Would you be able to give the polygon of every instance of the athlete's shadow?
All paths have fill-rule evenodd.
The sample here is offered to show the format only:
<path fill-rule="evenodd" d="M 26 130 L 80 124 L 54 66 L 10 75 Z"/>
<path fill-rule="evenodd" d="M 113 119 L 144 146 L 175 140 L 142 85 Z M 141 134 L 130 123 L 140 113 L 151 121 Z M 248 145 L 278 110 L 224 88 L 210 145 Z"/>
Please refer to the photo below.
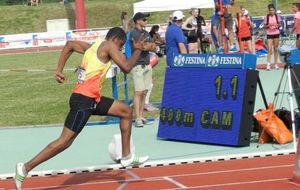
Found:
<path fill-rule="evenodd" d="M 52 190 L 55 189 L 63 189 L 69 187 L 69 188 L 73 186 L 79 187 L 82 185 L 84 190 L 87 186 L 91 186 L 91 188 L 101 184 L 104 184 L 111 185 L 111 183 L 115 183 L 116 182 L 120 184 L 124 183 L 126 179 L 126 175 L 128 179 L 128 173 L 127 175 L 126 170 L 112 170 L 110 171 L 99 171 L 82 173 L 70 174 L 73 176 L 66 175 L 66 179 L 63 181 L 62 180 L 63 175 L 56 176 L 50 177 L 53 179 L 58 178 L 56 179 L 57 183 L 55 185 L 51 185 L 49 184 L 50 187 L 46 189 Z M 57 182 L 62 181 L 61 183 Z"/>

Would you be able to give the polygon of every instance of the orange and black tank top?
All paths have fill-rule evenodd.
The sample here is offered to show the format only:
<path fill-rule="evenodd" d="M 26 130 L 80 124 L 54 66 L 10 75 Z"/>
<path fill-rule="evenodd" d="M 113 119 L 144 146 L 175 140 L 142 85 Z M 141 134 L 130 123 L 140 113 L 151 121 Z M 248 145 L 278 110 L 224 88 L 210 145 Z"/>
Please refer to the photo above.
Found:
<path fill-rule="evenodd" d="M 105 80 L 105 76 L 111 64 L 111 61 L 110 61 L 106 63 L 101 62 L 98 57 L 97 54 L 98 49 L 103 41 L 99 38 L 98 38 L 94 44 L 84 53 L 84 55 L 81 66 L 79 69 L 78 74 L 78 81 L 74 89 L 73 88 L 73 93 L 77 93 L 95 99 L 95 101 L 99 102 L 101 97 L 101 92 L 102 84 Z"/>

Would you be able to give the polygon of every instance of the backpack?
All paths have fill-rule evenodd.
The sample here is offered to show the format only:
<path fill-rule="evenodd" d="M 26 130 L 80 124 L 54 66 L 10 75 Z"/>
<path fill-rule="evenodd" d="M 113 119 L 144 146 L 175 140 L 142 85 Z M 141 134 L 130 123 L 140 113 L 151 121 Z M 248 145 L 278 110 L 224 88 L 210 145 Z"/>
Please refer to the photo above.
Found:
<path fill-rule="evenodd" d="M 276 23 L 279 25 L 278 15 L 276 14 L 275 13 Z M 269 23 L 269 20 L 270 14 L 267 15 L 267 20 L 266 25 L 270 24 Z M 279 27 L 278 26 L 278 28 L 279 28 Z"/>

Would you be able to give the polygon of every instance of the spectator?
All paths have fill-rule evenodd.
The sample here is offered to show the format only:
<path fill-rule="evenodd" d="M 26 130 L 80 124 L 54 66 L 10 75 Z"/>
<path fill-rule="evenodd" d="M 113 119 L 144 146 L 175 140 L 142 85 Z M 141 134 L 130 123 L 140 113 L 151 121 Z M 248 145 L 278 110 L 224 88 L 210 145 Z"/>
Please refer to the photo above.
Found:
<path fill-rule="evenodd" d="M 279 26 L 280 33 L 282 37 L 286 36 L 286 31 L 285 33 L 286 29 L 286 23 L 285 18 L 282 14 L 282 11 L 281 10 L 277 10 L 276 14 L 277 12 L 277 14 L 280 18 L 280 28 Z"/>
<path fill-rule="evenodd" d="M 216 25 L 217 13 L 214 13 L 211 19 L 211 35 L 212 41 L 215 46 L 215 49 L 217 49 L 221 46 L 220 45 L 217 38 L 218 34 Z"/>
<path fill-rule="evenodd" d="M 29 3 L 30 6 L 38 6 L 39 0 L 30 0 Z"/>
<path fill-rule="evenodd" d="M 128 26 L 129 24 L 128 13 L 123 11 L 121 14 L 121 17 L 120 15 L 122 29 L 127 33 L 129 31 Z"/>
<path fill-rule="evenodd" d="M 222 8 L 224 13 L 225 29 L 227 29 L 228 33 L 229 45 L 229 52 L 236 52 L 239 50 L 235 47 L 234 43 L 234 41 L 233 20 L 232 15 L 229 11 L 229 7 L 234 4 L 234 1 L 224 0 L 222 0 L 223 4 L 222 5 L 223 7 L 220 7 L 219 2 L 218 0 L 215 0 L 215 4 L 218 15 L 216 21 L 217 30 L 220 31 L 221 31 L 221 11 L 220 13 L 221 8 Z M 222 33 L 223 32 L 219 32 L 217 38 L 220 45 L 224 45 L 223 39 L 224 37 Z M 224 48 L 220 47 L 220 51 L 224 50 L 222 49 Z"/>
<path fill-rule="evenodd" d="M 160 58 L 164 53 L 163 54 L 165 47 L 165 40 L 161 38 L 160 34 L 158 33 L 159 29 L 159 25 L 153 25 L 149 33 L 153 40 L 156 45 L 156 50 L 155 52 Z"/>
<path fill-rule="evenodd" d="M 254 23 L 253 17 L 250 15 L 249 16 L 249 11 L 244 8 L 241 9 L 243 15 L 247 16 L 249 20 L 253 23 Z M 250 28 L 251 35 L 253 35 L 253 32 L 254 24 L 253 27 Z"/>
<path fill-rule="evenodd" d="M 143 117 L 143 113 L 145 101 L 145 97 L 152 84 L 152 69 L 150 63 L 150 58 L 149 51 L 154 51 L 156 47 L 150 35 L 144 28 L 146 28 L 147 18 L 151 15 L 139 12 L 133 16 L 133 20 L 135 24 L 135 28 L 131 32 L 131 39 L 137 40 L 141 38 L 141 37 L 145 39 L 146 44 L 140 56 L 131 72 L 133 77 L 134 87 L 135 92 L 134 95 L 134 105 L 136 117 L 135 122 L 135 127 L 142 127 L 145 125 L 150 124 L 148 120 Z"/>
<path fill-rule="evenodd" d="M 267 70 L 270 70 L 271 68 L 271 56 L 274 52 L 274 61 L 275 69 L 279 69 L 278 64 L 278 50 L 280 33 L 279 29 L 280 25 L 280 18 L 276 13 L 276 12 L 275 8 L 273 4 L 269 4 L 268 7 L 269 13 L 264 19 L 264 26 L 266 30 L 267 36 L 267 46 L 268 50 L 267 61 Z"/>
<path fill-rule="evenodd" d="M 169 27 L 172 23 L 172 15 L 173 14 L 169 15 L 169 17 L 167 21 Z"/>
<path fill-rule="evenodd" d="M 238 30 L 238 34 L 240 42 L 240 49 L 243 54 L 244 50 L 245 44 L 246 42 L 248 52 L 251 54 L 253 54 L 252 39 L 251 31 L 250 31 L 253 26 L 253 24 L 248 15 L 248 11 L 246 9 L 245 11 L 241 11 L 239 14 L 240 17 L 238 26 L 239 26 Z"/>
<path fill-rule="evenodd" d="M 184 31 L 187 38 L 188 48 L 188 53 L 194 54 L 192 53 L 198 53 L 198 43 L 197 28 L 197 24 L 198 10 L 196 9 L 191 9 L 190 13 L 191 15 L 191 16 L 187 18 L 185 22 L 183 23 L 182 28 Z"/>
<path fill-rule="evenodd" d="M 61 4 L 65 4 L 64 5 L 69 3 L 69 0 L 64 0 L 60 1 Z"/>
<path fill-rule="evenodd" d="M 299 51 L 300 49 L 300 3 L 293 3 L 292 8 L 293 12 L 295 13 L 294 20 L 294 25 L 291 31 L 291 33 L 296 32 L 296 46 Z"/>
<path fill-rule="evenodd" d="M 167 65 L 169 66 L 173 63 L 174 55 L 176 54 L 183 53 L 187 53 L 187 42 L 182 30 L 181 27 L 183 23 L 183 18 L 185 17 L 182 12 L 183 11 L 174 11 L 172 15 L 172 24 L 167 28 L 166 35 L 166 47 Z"/>
<path fill-rule="evenodd" d="M 202 30 L 202 26 L 206 26 L 206 24 L 205 20 L 203 16 L 201 16 L 201 9 L 198 9 L 198 16 L 196 17 L 197 21 L 197 35 L 199 42 L 199 52 L 205 53 L 204 50 L 202 42 L 203 44 L 203 38 L 204 36 Z"/>
<path fill-rule="evenodd" d="M 131 57 L 132 53 L 131 43 L 130 36 L 131 32 L 130 32 L 134 27 L 134 23 L 132 19 L 129 22 L 128 26 L 129 28 L 129 32 L 127 34 L 125 46 L 125 55 L 128 60 Z M 146 95 L 145 100 L 144 110 L 149 111 L 155 111 L 159 109 L 155 107 L 151 104 L 150 103 L 150 97 L 153 86 L 153 80 L 152 78 L 152 82 L 149 89 L 148 90 Z"/>
<path fill-rule="evenodd" d="M 135 24 L 133 20 L 131 18 L 128 23 L 127 29 L 128 27 L 128 32 L 126 34 L 125 50 L 125 55 L 128 60 L 132 55 L 131 40 L 131 32 L 130 32 L 135 26 Z"/>

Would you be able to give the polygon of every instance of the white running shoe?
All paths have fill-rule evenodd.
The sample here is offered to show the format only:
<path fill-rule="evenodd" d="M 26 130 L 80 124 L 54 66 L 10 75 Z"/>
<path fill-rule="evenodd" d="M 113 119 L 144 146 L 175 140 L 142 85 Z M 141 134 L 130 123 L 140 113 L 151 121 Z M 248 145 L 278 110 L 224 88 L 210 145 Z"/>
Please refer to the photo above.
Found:
<path fill-rule="evenodd" d="M 275 69 L 278 70 L 279 70 L 279 68 L 278 64 L 275 64 Z"/>
<path fill-rule="evenodd" d="M 134 166 L 138 166 L 144 163 L 149 160 L 149 156 L 145 156 L 139 157 L 134 154 L 131 154 L 130 158 L 124 159 L 123 157 L 121 160 L 121 164 L 123 167 Z"/>
<path fill-rule="evenodd" d="M 143 121 L 140 119 L 136 119 L 135 122 L 135 127 L 139 128 L 144 127 Z"/>
<path fill-rule="evenodd" d="M 151 112 L 152 111 L 158 111 L 159 109 L 155 107 L 151 104 L 145 104 L 144 106 L 144 110 Z"/>
<path fill-rule="evenodd" d="M 22 184 L 28 173 L 26 171 L 24 167 L 24 163 L 17 163 L 16 167 L 15 180 L 15 185 L 17 190 L 21 190 L 22 188 Z"/>
<path fill-rule="evenodd" d="M 153 122 L 148 120 L 149 119 L 143 118 L 142 117 L 142 121 L 143 125 L 149 125 L 153 124 Z"/>

